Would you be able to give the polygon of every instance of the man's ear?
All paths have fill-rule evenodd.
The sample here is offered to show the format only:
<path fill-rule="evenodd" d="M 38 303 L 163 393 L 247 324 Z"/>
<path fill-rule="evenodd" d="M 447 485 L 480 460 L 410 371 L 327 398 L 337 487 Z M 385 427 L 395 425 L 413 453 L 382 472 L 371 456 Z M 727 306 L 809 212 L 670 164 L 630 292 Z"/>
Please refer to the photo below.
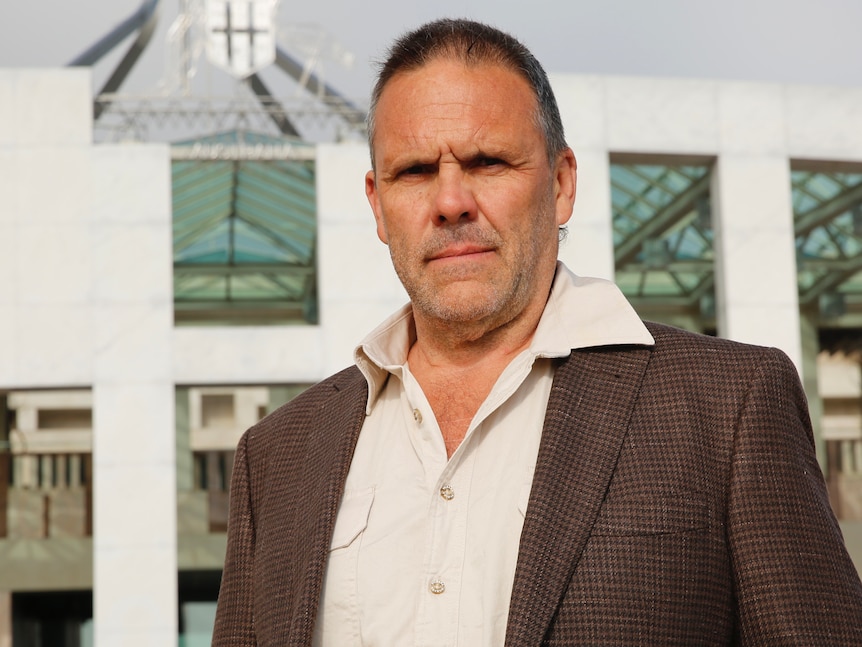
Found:
<path fill-rule="evenodd" d="M 388 244 L 388 239 L 382 215 L 382 209 L 376 185 L 374 170 L 371 170 L 366 173 L 365 180 L 365 192 L 376 222 L 378 238 L 385 244 Z"/>
<path fill-rule="evenodd" d="M 577 190 L 577 161 L 571 148 L 567 148 L 558 154 L 554 171 L 554 179 L 557 225 L 562 226 L 569 220 L 572 214 Z"/>

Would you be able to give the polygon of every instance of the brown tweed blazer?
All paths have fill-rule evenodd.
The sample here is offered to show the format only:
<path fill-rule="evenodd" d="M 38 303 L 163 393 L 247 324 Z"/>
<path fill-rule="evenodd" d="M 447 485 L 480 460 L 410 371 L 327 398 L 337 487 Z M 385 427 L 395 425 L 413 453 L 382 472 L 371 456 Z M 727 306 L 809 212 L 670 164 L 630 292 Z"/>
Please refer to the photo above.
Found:
<path fill-rule="evenodd" d="M 510 647 L 581 645 L 862 645 L 862 585 L 845 549 L 815 457 L 806 404 L 794 366 L 782 353 L 649 324 L 656 347 L 603 347 L 576 351 L 557 367 L 522 534 L 505 644 Z M 213 642 L 216 646 L 310 645 L 330 538 L 351 457 L 364 417 L 366 385 L 358 369 L 350 368 L 317 385 L 249 430 L 239 443 L 232 486 L 228 546 Z"/>

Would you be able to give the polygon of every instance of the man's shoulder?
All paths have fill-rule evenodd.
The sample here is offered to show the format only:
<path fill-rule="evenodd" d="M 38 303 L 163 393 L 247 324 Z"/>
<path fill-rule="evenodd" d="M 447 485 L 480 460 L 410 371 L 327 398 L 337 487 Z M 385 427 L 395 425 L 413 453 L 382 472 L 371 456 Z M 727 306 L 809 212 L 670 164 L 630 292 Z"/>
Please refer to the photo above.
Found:
<path fill-rule="evenodd" d="M 764 354 L 783 353 L 777 348 L 736 341 L 712 335 L 690 331 L 666 324 L 649 321 L 643 321 L 645 325 L 654 338 L 656 350 L 663 351 L 675 349 L 689 349 L 712 350 L 738 355 L 762 356 Z"/>
<path fill-rule="evenodd" d="M 652 335 L 656 342 L 656 346 L 674 345 L 691 346 L 695 347 L 704 346 L 726 347 L 732 349 L 737 346 L 746 346 L 739 342 L 735 342 L 708 334 L 700 333 L 680 328 L 667 324 L 644 320 L 644 324 Z"/>
<path fill-rule="evenodd" d="M 654 367 L 667 371 L 671 367 L 682 375 L 696 373 L 725 374 L 730 378 L 739 379 L 769 370 L 796 375 L 796 369 L 788 356 L 778 348 L 751 344 L 685 330 L 664 324 L 652 322 L 644 322 L 655 341 L 651 363 Z"/>
<path fill-rule="evenodd" d="M 636 354 L 644 360 L 645 377 L 651 383 L 685 383 L 702 385 L 704 380 L 717 384 L 725 382 L 736 385 L 752 382 L 770 373 L 785 379 L 798 380 L 798 373 L 792 361 L 782 350 L 772 347 L 755 345 L 690 331 L 660 323 L 643 321 L 655 343 L 649 347 L 640 344 L 603 346 L 581 349 L 585 353 L 597 353 L 616 357 L 621 366 L 628 366 Z M 569 359 L 578 365 L 581 352 L 573 352 Z"/>
<path fill-rule="evenodd" d="M 310 387 L 272 413 L 282 410 L 301 409 L 318 406 L 323 402 L 336 395 L 348 395 L 366 389 L 367 385 L 364 377 L 356 366 L 352 365 L 326 378 Z"/>
<path fill-rule="evenodd" d="M 305 416 L 323 406 L 332 398 L 343 397 L 353 395 L 360 396 L 366 391 L 367 387 L 364 377 L 356 366 L 351 366 L 313 385 L 291 400 L 275 410 L 260 422 L 274 423 L 285 417 Z"/>
<path fill-rule="evenodd" d="M 321 415 L 332 417 L 342 414 L 349 415 L 354 409 L 364 409 L 367 396 L 367 384 L 362 374 L 356 366 L 351 366 L 315 384 L 270 413 L 249 429 L 245 435 L 254 437 L 259 441 L 266 441 L 274 436 L 280 436 L 294 429 L 301 429 L 310 425 Z"/>

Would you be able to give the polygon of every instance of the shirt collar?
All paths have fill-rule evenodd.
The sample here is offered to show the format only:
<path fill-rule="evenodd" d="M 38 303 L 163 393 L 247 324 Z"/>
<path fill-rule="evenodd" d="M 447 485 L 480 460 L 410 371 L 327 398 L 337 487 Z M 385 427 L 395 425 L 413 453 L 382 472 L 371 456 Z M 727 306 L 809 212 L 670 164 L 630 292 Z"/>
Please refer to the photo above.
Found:
<path fill-rule="evenodd" d="M 556 273 L 548 300 L 530 345 L 530 352 L 536 357 L 566 357 L 575 349 L 624 344 L 654 346 L 654 339 L 617 286 L 608 280 L 576 276 L 562 262 L 558 261 Z M 364 338 L 354 352 L 355 363 L 364 375 L 369 385 L 367 409 L 369 413 L 389 374 L 400 375 L 401 368 L 406 362 L 409 349 L 415 340 L 412 310 L 409 302 L 389 317 Z"/>

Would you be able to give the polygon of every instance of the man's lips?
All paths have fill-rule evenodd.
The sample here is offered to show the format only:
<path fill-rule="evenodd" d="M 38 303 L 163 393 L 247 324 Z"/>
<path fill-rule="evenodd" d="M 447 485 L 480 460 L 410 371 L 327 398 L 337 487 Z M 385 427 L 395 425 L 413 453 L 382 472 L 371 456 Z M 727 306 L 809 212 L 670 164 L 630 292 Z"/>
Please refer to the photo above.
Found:
<path fill-rule="evenodd" d="M 471 244 L 461 244 L 463 245 L 449 246 L 444 249 L 434 253 L 427 258 L 428 261 L 440 260 L 445 259 L 480 254 L 494 251 L 493 247 Z"/>

